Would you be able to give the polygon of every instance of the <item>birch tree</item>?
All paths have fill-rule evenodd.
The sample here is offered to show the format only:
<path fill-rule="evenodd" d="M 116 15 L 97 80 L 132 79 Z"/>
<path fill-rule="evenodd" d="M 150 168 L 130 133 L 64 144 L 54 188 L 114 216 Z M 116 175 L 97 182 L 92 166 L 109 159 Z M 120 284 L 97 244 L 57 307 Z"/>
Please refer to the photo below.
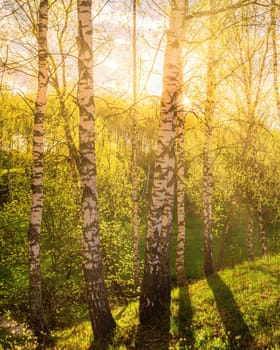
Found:
<path fill-rule="evenodd" d="M 70 69 L 67 65 L 66 58 L 74 55 L 73 51 L 75 46 L 76 46 L 74 41 L 69 39 L 69 31 L 71 28 L 71 21 L 73 14 L 75 0 L 62 0 L 56 10 L 52 7 L 55 19 L 55 23 L 58 27 L 56 35 L 56 41 L 53 40 L 52 44 L 57 48 L 57 52 L 54 54 L 49 51 L 50 71 L 50 85 L 52 85 L 56 93 L 59 105 L 60 114 L 64 123 L 64 128 L 65 138 L 69 154 L 68 160 L 70 166 L 73 183 L 75 190 L 75 200 L 77 204 L 77 207 L 80 207 L 80 195 L 78 170 L 80 159 L 78 150 L 75 141 L 75 132 L 72 130 L 75 129 L 76 125 L 72 126 L 71 123 L 75 110 L 71 111 L 68 106 L 69 102 L 72 97 L 71 95 L 76 86 L 74 86 L 69 92 L 68 79 Z M 77 208 L 77 220 L 79 220 L 79 211 Z"/>
<path fill-rule="evenodd" d="M 48 74 L 47 55 L 48 7 L 48 0 L 41 0 L 39 6 L 39 17 L 37 41 L 38 43 L 38 85 L 34 116 L 33 149 L 32 158 L 33 162 L 32 169 L 32 205 L 28 233 L 29 269 L 29 288 L 30 318 L 31 326 L 40 343 L 44 342 L 45 335 L 48 333 L 48 327 L 44 311 L 42 299 L 42 285 L 40 261 L 40 235 L 42 218 L 43 204 L 43 156 L 44 148 L 43 144 L 44 136 L 44 119 L 47 97 Z"/>
<path fill-rule="evenodd" d="M 213 273 L 213 250 L 212 215 L 213 210 L 212 206 L 213 186 L 212 161 L 211 151 L 212 146 L 213 122 L 215 107 L 215 92 L 216 88 L 215 75 L 215 44 L 214 21 L 214 15 L 210 16 L 210 36 L 208 48 L 208 61 L 206 83 L 205 119 L 205 137 L 203 155 L 203 210 L 204 232 L 204 270 L 206 277 Z M 215 7 L 215 0 L 210 0 L 210 10 L 214 13 Z"/>
<path fill-rule="evenodd" d="M 162 247 L 168 255 L 173 206 L 175 173 L 175 147 L 176 125 L 176 115 L 178 92 L 180 83 L 179 78 L 179 69 L 180 41 L 185 15 L 185 0 L 175 0 L 171 2 L 171 11 L 169 27 L 167 34 L 167 39 L 163 75 L 163 89 L 161 99 L 160 122 L 158 136 L 152 194 L 149 213 L 146 243 L 146 250 L 144 272 L 140 298 L 140 321 L 142 324 L 150 322 L 160 311 L 164 306 L 164 302 L 162 296 L 167 294 L 171 286 L 158 283 L 163 281 L 162 270 L 163 263 L 169 268 L 168 261 L 162 261 Z M 167 279 L 164 280 L 168 283 Z"/>
<path fill-rule="evenodd" d="M 92 0 L 84 1 L 78 0 L 78 72 L 79 76 L 78 85 L 78 102 L 80 118 L 79 132 L 80 142 L 80 174 L 82 193 L 82 209 L 83 253 L 83 268 L 86 285 L 89 308 L 89 313 L 94 335 L 96 340 L 101 340 L 109 335 L 115 327 L 115 322 L 110 311 L 104 279 L 98 219 L 97 200 L 96 175 L 94 121 L 94 103 L 93 80 L 93 49 Z"/>
<path fill-rule="evenodd" d="M 253 207 L 249 205 L 248 210 L 248 217 L 247 236 L 247 247 L 248 259 L 249 261 L 253 261 L 254 259 L 254 243 L 253 239 L 254 223 L 254 212 Z"/>
<path fill-rule="evenodd" d="M 263 208 L 261 203 L 257 204 L 257 210 L 258 218 L 259 230 L 261 242 L 262 255 L 265 256 L 269 255 L 268 254 L 267 242 L 266 235 L 264 220 L 263 215 Z"/>
<path fill-rule="evenodd" d="M 176 262 L 176 277 L 178 286 L 184 286 L 186 283 L 185 258 L 185 251 L 186 229 L 185 206 L 185 166 L 184 162 L 185 156 L 185 135 L 184 137 L 185 129 L 185 113 L 183 107 L 183 83 L 184 85 L 183 76 L 183 64 L 182 49 L 181 51 L 179 61 L 179 65 L 180 85 L 178 97 L 180 107 L 178 108 L 177 115 L 177 122 L 176 155 L 177 179 L 176 177 L 177 185 L 177 209 L 178 231 L 177 239 Z M 186 1 L 186 15 L 188 10 L 188 1 Z M 182 38 L 185 32 L 185 28 L 184 27 Z"/>
<path fill-rule="evenodd" d="M 278 76 L 279 70 L 278 61 L 277 40 L 277 23 L 276 19 L 277 17 L 276 13 L 277 9 L 275 0 L 271 0 L 271 5 L 270 16 L 271 24 L 270 24 L 272 47 L 272 53 L 273 75 L 273 81 L 274 93 L 277 110 L 278 117 L 280 120 L 280 103 L 279 82 Z"/>
<path fill-rule="evenodd" d="M 138 232 L 139 227 L 138 223 L 139 219 L 138 208 L 138 186 L 137 155 L 137 111 L 136 107 L 137 99 L 137 52 L 136 39 L 137 27 L 137 5 L 136 0 L 133 0 L 133 97 L 132 120 L 132 189 L 133 211 L 133 233 L 134 267 L 134 284 L 135 290 L 138 286 L 139 282 L 139 247 L 138 238 L 139 234 Z"/>
<path fill-rule="evenodd" d="M 243 140 L 244 145 L 240 159 L 240 163 L 245 174 L 244 179 L 245 200 L 252 208 L 248 210 L 248 257 L 251 261 L 254 257 L 253 242 L 253 212 L 255 207 L 258 216 L 261 239 L 262 249 L 264 256 L 267 252 L 266 239 L 262 207 L 262 197 L 258 190 L 261 186 L 263 175 L 262 165 L 258 158 L 259 149 L 263 148 L 257 136 L 259 128 L 265 129 L 263 117 L 264 106 L 262 101 L 265 99 L 265 85 L 268 79 L 268 73 L 266 69 L 266 65 L 269 45 L 268 46 L 269 28 L 266 27 L 266 35 L 260 39 L 256 23 L 260 21 L 257 7 L 253 6 L 250 8 L 242 10 L 242 18 L 244 22 L 244 26 L 239 34 L 239 59 L 241 63 L 239 85 L 244 92 L 244 101 L 240 107 L 241 115 L 244 114 L 245 120 L 240 120 L 240 131 L 244 133 Z M 250 26 L 250 21 L 254 21 L 255 26 Z"/>

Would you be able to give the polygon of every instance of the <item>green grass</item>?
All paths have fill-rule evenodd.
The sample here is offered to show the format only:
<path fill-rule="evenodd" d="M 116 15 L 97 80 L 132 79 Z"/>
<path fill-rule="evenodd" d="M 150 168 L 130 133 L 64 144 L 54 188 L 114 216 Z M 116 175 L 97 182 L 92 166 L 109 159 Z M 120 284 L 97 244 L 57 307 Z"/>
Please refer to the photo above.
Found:
<path fill-rule="evenodd" d="M 264 258 L 252 263 L 246 263 L 224 271 L 219 274 L 208 279 L 203 279 L 189 286 L 188 293 L 192 309 L 192 322 L 188 322 L 185 329 L 181 325 L 181 335 L 176 321 L 172 330 L 174 338 L 174 349 L 179 348 L 177 339 L 181 336 L 181 343 L 188 344 L 188 339 L 184 337 L 184 333 L 191 334 L 193 349 L 280 349 L 280 296 L 279 292 L 280 280 L 280 255 Z M 172 320 L 178 320 L 180 302 L 179 289 L 173 289 Z M 187 345 L 181 349 L 188 349 Z"/>
<path fill-rule="evenodd" d="M 175 288 L 172 292 L 172 300 L 171 304 L 169 346 L 161 347 L 157 342 L 161 341 L 157 329 L 149 329 L 146 333 L 146 337 L 150 337 L 148 350 L 155 349 L 207 349 L 212 350 L 233 349 L 248 350 L 252 349 L 280 350 L 280 255 L 266 257 L 251 263 L 244 263 L 231 269 L 227 269 L 218 274 L 211 277 L 207 280 L 203 278 L 182 289 Z M 138 301 L 132 301 L 126 306 L 114 307 L 113 311 L 117 324 L 117 328 L 112 344 L 108 349 L 122 350 L 127 349 L 134 349 L 135 341 L 138 333 Z M 54 350 L 87 350 L 92 340 L 90 323 L 85 321 L 70 328 L 53 332 L 56 343 Z M 33 349 L 30 337 L 25 339 L 24 345 L 20 345 L 19 340 L 12 342 L 10 337 L 8 343 L 12 345 L 6 349 Z M 30 347 L 25 343 L 30 339 Z"/>
<path fill-rule="evenodd" d="M 194 212 L 191 208 L 187 208 L 186 231 L 186 250 L 185 267 L 188 278 L 194 280 L 203 277 L 204 274 L 203 269 L 204 260 L 203 251 L 203 230 L 204 228 L 202 218 L 199 214 Z M 230 223 L 229 230 L 226 240 L 225 251 L 222 268 L 234 267 L 237 264 L 239 264 L 247 260 L 247 215 L 244 208 L 240 208 L 234 212 Z M 272 231 L 277 229 L 277 227 L 272 228 L 272 226 L 266 225 L 266 232 L 269 251 L 273 253 L 279 252 L 278 233 L 276 241 Z M 174 224 L 171 242 L 171 276 L 175 277 L 176 242 L 177 230 L 176 224 L 175 226 Z M 261 257 L 261 247 L 258 223 L 255 217 L 254 237 L 253 235 L 254 245 L 254 251 L 255 257 Z M 220 252 L 221 238 L 220 236 L 222 232 L 219 232 L 214 235 L 213 243 L 214 257 L 214 263 L 216 267 Z"/>

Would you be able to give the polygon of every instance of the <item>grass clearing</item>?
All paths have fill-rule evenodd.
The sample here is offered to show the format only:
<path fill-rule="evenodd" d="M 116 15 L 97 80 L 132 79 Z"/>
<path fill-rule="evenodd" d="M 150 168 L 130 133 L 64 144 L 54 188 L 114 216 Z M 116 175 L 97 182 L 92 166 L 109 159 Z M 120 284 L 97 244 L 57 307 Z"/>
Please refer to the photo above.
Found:
<path fill-rule="evenodd" d="M 183 288 L 173 288 L 172 293 L 172 300 L 170 310 L 170 321 L 168 339 L 169 345 L 164 349 L 175 350 L 199 349 L 212 350 L 229 350 L 233 349 L 248 350 L 253 349 L 280 350 L 280 254 L 259 259 L 251 263 L 246 262 L 231 269 L 227 269 L 209 278 L 196 281 Z M 134 300 L 124 306 L 116 306 L 113 310 L 114 317 L 117 323 L 117 327 L 112 344 L 107 348 L 113 350 L 135 349 L 135 342 L 137 338 L 138 326 L 138 302 Z M 88 349 L 92 341 L 90 321 L 83 321 L 70 328 L 54 331 L 53 335 L 56 345 L 51 349 L 58 350 L 84 350 Z M 4 342 L 2 331 L 1 336 L 2 349 L 33 349 L 34 343 L 31 337 L 25 337 L 24 343 L 19 337 L 13 338 L 9 334 L 9 341 Z M 156 329 L 148 329 L 146 335 L 150 342 L 148 349 L 159 349 L 164 347 L 156 347 L 161 338 Z"/>

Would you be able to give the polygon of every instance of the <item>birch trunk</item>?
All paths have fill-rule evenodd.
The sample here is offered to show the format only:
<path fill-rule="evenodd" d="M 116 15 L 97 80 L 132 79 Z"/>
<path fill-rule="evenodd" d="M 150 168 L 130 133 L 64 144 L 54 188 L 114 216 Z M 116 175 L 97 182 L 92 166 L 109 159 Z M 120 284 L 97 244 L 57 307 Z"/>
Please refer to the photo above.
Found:
<path fill-rule="evenodd" d="M 184 135 L 185 131 L 184 124 L 185 126 L 185 114 L 183 109 L 183 105 L 182 101 L 183 97 L 183 69 L 182 54 L 181 52 L 180 63 L 180 83 L 179 96 L 178 98 L 180 107 L 178 108 L 177 115 L 177 128 L 176 132 L 177 136 L 176 141 L 176 159 L 177 169 L 176 173 L 177 189 L 177 212 L 178 230 L 176 252 L 176 276 L 177 284 L 180 288 L 186 285 L 185 257 L 186 226 L 185 209 L 185 167 L 184 163 L 185 157 L 185 139 Z M 186 7 L 188 7 L 188 3 L 186 3 Z"/>
<path fill-rule="evenodd" d="M 174 176 L 175 152 L 174 153 L 176 130 L 176 108 L 179 83 L 179 66 L 180 40 L 185 14 L 184 9 L 185 1 L 182 0 L 172 1 L 171 14 L 169 28 L 167 35 L 167 44 L 165 54 L 163 77 L 163 90 L 161 100 L 160 123 L 159 128 L 152 193 L 148 223 L 146 242 L 146 250 L 144 272 L 140 298 L 140 321 L 142 324 L 151 321 L 160 311 L 163 307 L 163 303 L 161 289 L 161 268 L 163 263 L 168 263 L 162 261 L 161 250 L 162 246 L 170 234 L 170 222 L 172 221 L 173 203 L 170 199 L 174 190 L 174 184 L 175 180 Z M 163 242 L 162 238 L 162 230 L 165 230 Z M 165 218 L 163 221 L 163 214 Z"/>
<path fill-rule="evenodd" d="M 204 272 L 207 277 L 214 272 L 213 265 L 213 245 L 212 222 L 212 206 L 213 184 L 211 148 L 212 148 L 213 119 L 215 108 L 215 65 L 215 40 L 213 32 L 214 28 L 214 19 L 212 14 L 210 20 L 210 37 L 208 49 L 208 58 L 207 79 L 205 109 L 205 136 L 203 156 L 203 207 L 204 229 Z M 210 0 L 210 10 L 214 12 L 215 6 L 215 0 Z"/>
<path fill-rule="evenodd" d="M 263 215 L 262 205 L 260 203 L 257 207 L 258 218 L 260 235 L 261 239 L 261 243 L 262 253 L 263 256 L 267 256 L 268 252 L 266 238 L 266 234 L 264 222 Z"/>
<path fill-rule="evenodd" d="M 280 118 L 280 101 L 279 86 L 278 71 L 279 73 L 278 62 L 277 41 L 277 36 L 276 15 L 276 2 L 275 0 L 271 0 L 271 9 L 270 13 L 271 21 L 271 31 L 272 47 L 273 53 L 272 57 L 273 63 L 273 79 L 274 93 L 277 110 L 279 120 Z"/>
<path fill-rule="evenodd" d="M 230 220 L 229 216 L 228 216 L 224 224 L 224 228 L 221 237 L 220 249 L 219 256 L 217 264 L 217 270 L 221 270 L 223 266 L 226 247 L 226 246 L 230 224 Z"/>
<path fill-rule="evenodd" d="M 210 275 L 214 272 L 213 265 L 213 244 L 212 221 L 212 202 L 213 188 L 212 161 L 210 151 L 211 153 L 212 131 L 211 126 L 207 125 L 206 127 L 205 138 L 203 161 L 203 209 L 204 231 L 204 272 L 206 276 Z"/>
<path fill-rule="evenodd" d="M 80 173 L 82 192 L 82 220 L 83 242 L 83 268 L 86 285 L 89 308 L 89 313 L 94 335 L 97 340 L 105 338 L 110 335 L 115 326 L 115 323 L 110 311 L 105 284 L 101 252 L 101 245 L 99 231 L 97 204 L 96 172 L 95 153 L 94 118 L 93 70 L 93 49 L 92 40 L 93 36 L 92 17 L 92 4 L 91 0 L 86 1 L 78 0 L 78 21 L 79 25 L 78 32 L 78 70 L 79 74 L 78 89 L 78 102 L 80 117 L 79 133 L 80 135 Z"/>
<path fill-rule="evenodd" d="M 31 210 L 28 234 L 29 268 L 29 287 L 30 321 L 31 326 L 34 333 L 38 338 L 38 343 L 43 343 L 47 334 L 49 333 L 42 300 L 42 286 L 40 260 L 40 235 L 42 218 L 43 204 L 43 163 L 44 119 L 47 97 L 48 74 L 47 55 L 48 7 L 48 0 L 41 0 L 39 7 L 39 16 L 38 35 L 37 39 L 38 43 L 38 85 L 34 116 L 33 150 L 32 157 L 33 161 L 32 170 L 32 206 Z"/>
<path fill-rule="evenodd" d="M 139 244 L 138 240 L 139 232 L 138 234 L 139 228 L 138 202 L 138 182 L 137 159 L 137 111 L 136 107 L 137 99 L 137 66 L 136 62 L 137 54 L 136 39 L 137 19 L 137 15 L 136 11 L 137 7 L 136 0 L 133 0 L 133 102 L 132 117 L 133 121 L 132 130 L 132 189 L 133 211 L 133 238 L 134 260 L 134 285 L 135 291 L 139 284 Z"/>
<path fill-rule="evenodd" d="M 165 195 L 162 212 L 162 221 L 160 243 L 161 247 L 160 258 L 160 279 L 159 283 L 161 292 L 160 296 L 162 303 L 169 303 L 170 301 L 171 284 L 170 283 L 170 252 L 171 228 L 173 217 L 174 198 L 175 176 L 175 141 L 171 148 L 170 155 L 168 174 Z"/>
<path fill-rule="evenodd" d="M 254 224 L 253 220 L 254 212 L 252 207 L 249 207 L 248 210 L 248 219 L 247 238 L 248 261 L 253 261 L 254 259 L 254 249 L 253 236 Z"/>

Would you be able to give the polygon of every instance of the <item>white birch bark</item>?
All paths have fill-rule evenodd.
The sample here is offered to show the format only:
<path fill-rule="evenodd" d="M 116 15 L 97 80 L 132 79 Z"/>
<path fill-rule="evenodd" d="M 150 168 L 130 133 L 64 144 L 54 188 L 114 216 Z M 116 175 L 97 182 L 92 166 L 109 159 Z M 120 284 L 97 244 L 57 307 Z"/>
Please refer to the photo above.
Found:
<path fill-rule="evenodd" d="M 137 64 L 136 60 L 137 56 L 136 35 L 137 31 L 137 1 L 133 0 L 133 96 L 132 123 L 133 121 L 132 130 L 132 189 L 133 211 L 133 239 L 134 261 L 134 288 L 137 289 L 139 282 L 139 231 L 139 217 L 138 210 L 139 212 L 138 203 L 138 181 L 137 158 L 137 141 L 138 137 L 137 132 L 137 110 L 136 106 L 137 100 Z"/>
<path fill-rule="evenodd" d="M 97 204 L 96 169 L 95 155 L 94 116 L 93 68 L 93 47 L 92 0 L 87 1 L 78 0 L 78 70 L 79 74 L 78 89 L 78 102 L 80 118 L 79 132 L 80 140 L 80 175 L 82 191 L 82 220 L 83 242 L 83 269 L 85 278 L 89 307 L 89 314 L 95 338 L 96 341 L 105 338 L 110 335 L 115 325 L 109 306 L 105 285 L 101 251 L 101 245 L 99 231 Z"/>
<path fill-rule="evenodd" d="M 33 149 L 32 158 L 33 162 L 32 169 L 32 206 L 31 210 L 28 234 L 29 271 L 29 299 L 31 315 L 31 326 L 40 343 L 44 342 L 45 336 L 49 333 L 43 306 L 42 297 L 42 285 L 40 261 L 40 237 L 43 206 L 43 163 L 44 119 L 47 97 L 48 74 L 47 55 L 48 8 L 48 0 L 41 0 L 39 6 L 39 18 L 37 42 L 38 42 L 38 85 L 34 116 Z"/>
<path fill-rule="evenodd" d="M 216 91 L 215 82 L 215 40 L 213 32 L 214 30 L 214 18 L 212 14 L 210 17 L 210 37 L 208 49 L 208 58 L 207 79 L 205 109 L 205 137 L 203 155 L 203 208 L 204 230 L 204 272 L 206 276 L 210 275 L 214 272 L 213 263 L 213 245 L 212 222 L 212 207 L 213 185 L 212 162 L 212 147 L 213 119 L 215 108 L 215 89 Z M 210 0 L 210 11 L 214 12 L 215 8 L 215 0 Z"/>
<path fill-rule="evenodd" d="M 160 123 L 159 128 L 152 193 L 148 223 L 146 242 L 146 250 L 144 272 L 140 298 L 140 322 L 145 323 L 153 319 L 162 307 L 161 292 L 162 285 L 160 283 L 161 277 L 160 273 L 162 261 L 161 257 L 162 237 L 162 229 L 167 230 L 164 236 L 169 237 L 170 233 L 170 228 L 169 223 L 173 220 L 169 216 L 172 211 L 173 204 L 169 199 L 174 191 L 175 138 L 176 134 L 176 120 L 177 98 L 179 86 L 179 58 L 181 33 L 185 16 L 184 9 L 185 1 L 180 0 L 170 2 L 172 4 L 169 28 L 167 32 L 167 42 L 165 54 L 163 77 L 163 89 L 161 101 Z M 164 210 L 166 221 L 163 221 L 163 214 Z"/>
<path fill-rule="evenodd" d="M 185 182 L 184 184 L 185 176 L 185 114 L 183 106 L 183 69 L 182 46 L 179 59 L 179 75 L 180 83 L 178 97 L 177 122 L 176 131 L 177 136 L 176 139 L 176 161 L 177 169 L 176 173 L 177 191 L 177 214 L 178 228 L 176 252 L 176 278 L 178 286 L 182 286 L 186 285 L 185 256 L 186 227 L 185 208 Z M 188 10 L 188 1 L 185 1 L 185 12 L 187 16 Z M 184 29 L 182 33 L 182 38 L 185 34 L 186 26 L 184 23 Z"/>
<path fill-rule="evenodd" d="M 254 245 L 253 240 L 254 222 L 254 211 L 252 206 L 251 205 L 248 209 L 248 218 L 247 237 L 247 245 L 248 259 L 249 261 L 253 261 L 254 259 Z"/>
<path fill-rule="evenodd" d="M 261 242 L 262 254 L 263 256 L 267 256 L 268 252 L 267 245 L 266 234 L 264 222 L 262 205 L 260 203 L 257 207 L 258 219 L 259 227 Z"/>
<path fill-rule="evenodd" d="M 280 120 L 280 100 L 279 85 L 278 72 L 279 74 L 278 61 L 277 40 L 277 35 L 276 14 L 276 2 L 275 0 L 271 0 L 271 9 L 270 14 L 271 22 L 271 26 L 270 31 L 271 29 L 272 50 L 273 54 L 272 53 L 273 73 L 273 83 L 275 100 L 277 109 L 278 117 Z"/>

